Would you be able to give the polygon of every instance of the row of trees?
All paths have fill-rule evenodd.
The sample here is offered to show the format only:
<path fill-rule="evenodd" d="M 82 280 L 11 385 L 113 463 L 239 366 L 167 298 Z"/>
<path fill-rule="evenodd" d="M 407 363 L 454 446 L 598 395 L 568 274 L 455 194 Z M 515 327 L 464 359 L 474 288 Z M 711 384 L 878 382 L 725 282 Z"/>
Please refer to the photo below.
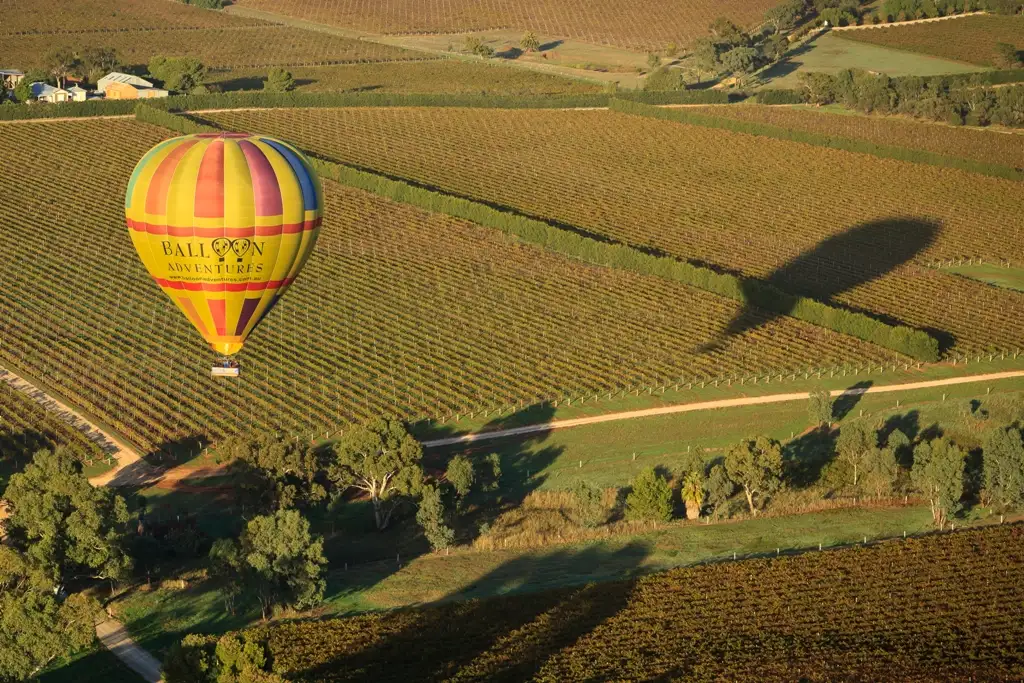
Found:
<path fill-rule="evenodd" d="M 847 107 L 867 113 L 902 114 L 954 124 L 1024 126 L 1024 86 L 1015 85 L 996 87 L 986 86 L 980 78 L 954 80 L 914 77 L 891 78 L 885 75 L 861 70 L 845 70 L 834 75 L 823 73 L 801 74 L 801 91 L 805 100 L 813 104 L 840 103 Z"/>
<path fill-rule="evenodd" d="M 772 498 L 788 486 L 816 487 L 822 495 L 886 496 L 915 493 L 928 500 L 936 527 L 942 528 L 961 511 L 967 498 L 1004 510 L 1019 509 L 1024 503 L 1024 430 L 1017 424 L 996 426 L 988 431 L 974 461 L 969 450 L 933 430 L 915 441 L 899 429 L 884 430 L 864 419 L 849 420 L 837 433 L 832 432 L 833 404 L 827 390 L 813 391 L 809 403 L 809 416 L 817 428 L 808 438 L 819 438 L 826 452 L 819 454 L 824 462 L 816 481 L 796 481 L 807 455 L 766 436 L 744 440 L 726 449 L 723 455 L 710 458 L 700 449 L 687 456 L 675 479 L 680 485 L 679 495 L 689 518 L 721 514 L 739 491 L 750 515 L 758 515 Z M 667 474 L 648 467 L 636 477 L 625 500 L 625 518 L 648 521 L 669 521 L 673 516 L 675 492 Z M 576 518 L 583 527 L 594 527 L 609 521 L 609 510 L 602 502 L 603 491 L 583 480 L 573 488 Z"/>
<path fill-rule="evenodd" d="M 981 10 L 985 10 L 994 13 L 1011 15 L 1019 12 L 1024 4 L 1018 0 L 885 0 L 874 16 L 876 20 L 884 22 L 931 18 Z"/>

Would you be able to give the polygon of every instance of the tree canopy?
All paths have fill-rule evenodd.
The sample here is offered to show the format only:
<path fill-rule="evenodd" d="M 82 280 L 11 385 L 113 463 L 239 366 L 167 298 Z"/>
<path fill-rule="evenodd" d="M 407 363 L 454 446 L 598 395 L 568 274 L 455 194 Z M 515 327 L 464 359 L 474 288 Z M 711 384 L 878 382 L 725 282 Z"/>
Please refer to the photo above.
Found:
<path fill-rule="evenodd" d="M 960 510 L 964 487 L 964 480 L 966 453 L 946 437 L 941 437 L 919 443 L 914 450 L 914 462 L 911 471 L 911 480 L 915 487 L 922 492 L 929 501 L 934 523 L 942 530 L 949 517 L 955 514 Z"/>
<path fill-rule="evenodd" d="M 665 478 L 658 474 L 652 466 L 641 471 L 633 481 L 631 490 L 626 499 L 626 515 L 628 519 L 644 521 L 669 521 L 672 516 L 672 490 Z"/>
<path fill-rule="evenodd" d="M 48 573 L 40 569 L 35 562 L 13 548 L 0 545 L 0 681 L 19 681 L 31 679 L 50 662 L 58 657 L 70 655 L 90 645 L 95 638 L 94 621 L 100 607 L 96 600 L 80 593 L 62 599 L 54 593 L 52 581 Z"/>
<path fill-rule="evenodd" d="M 408 432 L 404 424 L 398 419 L 378 418 L 346 430 L 343 436 L 334 444 L 327 470 L 329 478 L 340 489 L 355 489 L 366 493 L 372 501 L 377 529 L 387 528 L 394 510 L 403 496 L 416 495 L 423 485 L 422 446 Z"/>
<path fill-rule="evenodd" d="M 750 512 L 756 515 L 767 497 L 782 487 L 782 447 L 778 441 L 762 436 L 752 440 L 746 440 L 728 449 L 725 458 L 725 466 L 729 479 L 743 488 Z"/>
<path fill-rule="evenodd" d="M 259 601 L 264 620 L 271 615 L 275 607 L 285 604 L 299 610 L 314 606 L 322 600 L 325 582 L 321 575 L 326 562 L 322 550 L 322 540 L 311 535 L 308 521 L 296 510 L 279 510 L 270 515 L 256 517 L 249 521 L 239 540 L 219 539 L 210 551 L 211 560 L 222 575 L 227 576 L 241 588 L 254 594 Z"/>
<path fill-rule="evenodd" d="M 149 61 L 148 70 L 152 76 L 162 82 L 165 88 L 169 90 L 184 92 L 189 92 L 201 86 L 206 76 L 206 68 L 198 59 L 190 57 L 172 57 L 156 56 Z"/>
<path fill-rule="evenodd" d="M 70 579 L 80 577 L 107 579 L 120 579 L 126 576 L 133 564 L 124 547 L 124 526 L 129 517 L 125 501 L 109 489 L 93 487 L 81 472 L 80 464 L 62 449 L 39 451 L 23 472 L 12 476 L 6 491 L 10 517 L 5 523 L 15 546 L 23 550 L 30 561 L 59 589 Z"/>

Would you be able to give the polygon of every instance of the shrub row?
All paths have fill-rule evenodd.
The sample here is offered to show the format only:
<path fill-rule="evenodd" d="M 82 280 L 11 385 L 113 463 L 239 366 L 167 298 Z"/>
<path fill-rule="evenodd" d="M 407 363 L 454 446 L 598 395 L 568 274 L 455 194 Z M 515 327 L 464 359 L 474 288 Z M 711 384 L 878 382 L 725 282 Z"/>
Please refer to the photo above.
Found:
<path fill-rule="evenodd" d="M 140 103 L 135 106 L 135 116 L 137 121 L 170 129 L 183 134 L 190 134 L 212 132 L 219 132 L 218 128 L 196 122 L 182 115 L 151 106 L 147 104 Z"/>
<path fill-rule="evenodd" d="M 675 281 L 707 291 L 768 311 L 790 316 L 818 326 L 867 341 L 922 361 L 933 362 L 939 359 L 938 341 L 921 330 L 887 324 L 863 314 L 827 305 L 811 298 L 792 295 L 762 281 L 723 274 L 670 257 L 651 255 L 629 245 L 610 242 L 562 228 L 500 208 L 441 192 L 313 156 L 312 163 L 321 175 L 345 185 L 362 189 L 398 202 L 462 219 L 502 231 L 518 239 L 587 263 Z M 185 117 L 166 112 L 152 112 L 149 107 L 140 106 L 138 114 L 140 120 L 184 133 L 203 132 L 216 129 L 199 125 Z"/>
<path fill-rule="evenodd" d="M 728 119 L 676 109 L 668 110 L 637 103 L 614 99 L 609 106 L 615 111 L 705 127 L 725 129 L 730 131 L 808 144 L 909 162 L 952 168 L 1015 181 L 1024 180 L 1024 171 L 1006 166 L 950 156 L 922 150 L 916 150 L 800 130 L 793 130 L 758 122 Z"/>
<path fill-rule="evenodd" d="M 801 104 L 806 102 L 802 92 L 797 90 L 781 89 L 772 89 L 759 91 L 755 97 L 757 103 L 767 105 L 778 105 Z"/>
<path fill-rule="evenodd" d="M 85 102 L 61 104 L 47 104 L 43 103 L 23 104 L 8 103 L 0 105 L 0 120 L 18 120 L 75 117 L 88 117 L 116 115 L 131 115 L 138 102 L 129 100 L 93 100 Z"/>
<path fill-rule="evenodd" d="M 169 111 L 194 111 L 210 109 L 253 108 L 394 107 L 448 107 L 526 109 L 551 109 L 585 107 L 607 107 L 613 96 L 608 94 L 555 95 L 520 96 L 459 94 L 398 94 L 357 92 L 313 93 L 247 91 L 220 94 L 182 95 L 144 101 L 148 107 Z M 83 103 L 15 105 L 0 106 L 0 120 L 117 115 L 131 114 L 139 101 L 126 100 L 96 100 Z M 727 104 L 738 99 L 737 95 L 711 90 L 690 90 L 686 91 L 658 92 L 633 91 L 615 94 L 615 98 L 650 104 Z"/>
<path fill-rule="evenodd" d="M 953 87 L 978 85 L 998 85 L 1024 82 L 1024 69 L 1007 69 L 1003 70 L 982 71 L 954 74 L 947 74 L 931 76 L 901 76 L 891 78 L 891 82 L 897 86 L 901 83 L 916 80 L 925 85 L 941 89 L 947 89 Z"/>

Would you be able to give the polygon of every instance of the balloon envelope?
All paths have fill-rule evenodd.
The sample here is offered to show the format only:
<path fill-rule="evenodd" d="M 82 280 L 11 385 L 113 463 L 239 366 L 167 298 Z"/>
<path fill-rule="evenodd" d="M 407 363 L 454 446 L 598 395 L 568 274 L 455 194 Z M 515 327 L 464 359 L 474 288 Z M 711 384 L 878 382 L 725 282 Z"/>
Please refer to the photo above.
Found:
<path fill-rule="evenodd" d="M 319 179 L 307 159 L 295 148 L 274 138 L 237 133 L 188 135 L 164 141 L 148 152 L 133 171 L 126 193 L 126 217 L 133 244 L 149 273 L 215 350 L 227 356 L 238 352 L 251 331 L 293 282 L 313 249 L 322 220 L 323 198 Z"/>

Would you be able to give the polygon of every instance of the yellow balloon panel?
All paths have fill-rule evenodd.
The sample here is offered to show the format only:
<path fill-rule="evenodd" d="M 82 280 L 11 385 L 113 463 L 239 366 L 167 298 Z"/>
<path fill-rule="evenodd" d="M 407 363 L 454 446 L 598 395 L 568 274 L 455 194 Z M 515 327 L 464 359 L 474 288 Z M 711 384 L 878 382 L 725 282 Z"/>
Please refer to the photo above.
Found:
<path fill-rule="evenodd" d="M 126 191 L 126 217 L 132 241 L 149 273 L 215 350 L 227 356 L 238 352 L 249 334 L 292 283 L 313 250 L 322 219 L 323 199 L 319 179 L 306 158 L 296 148 L 273 138 L 236 133 L 189 135 L 162 142 L 145 155 L 134 171 Z"/>

